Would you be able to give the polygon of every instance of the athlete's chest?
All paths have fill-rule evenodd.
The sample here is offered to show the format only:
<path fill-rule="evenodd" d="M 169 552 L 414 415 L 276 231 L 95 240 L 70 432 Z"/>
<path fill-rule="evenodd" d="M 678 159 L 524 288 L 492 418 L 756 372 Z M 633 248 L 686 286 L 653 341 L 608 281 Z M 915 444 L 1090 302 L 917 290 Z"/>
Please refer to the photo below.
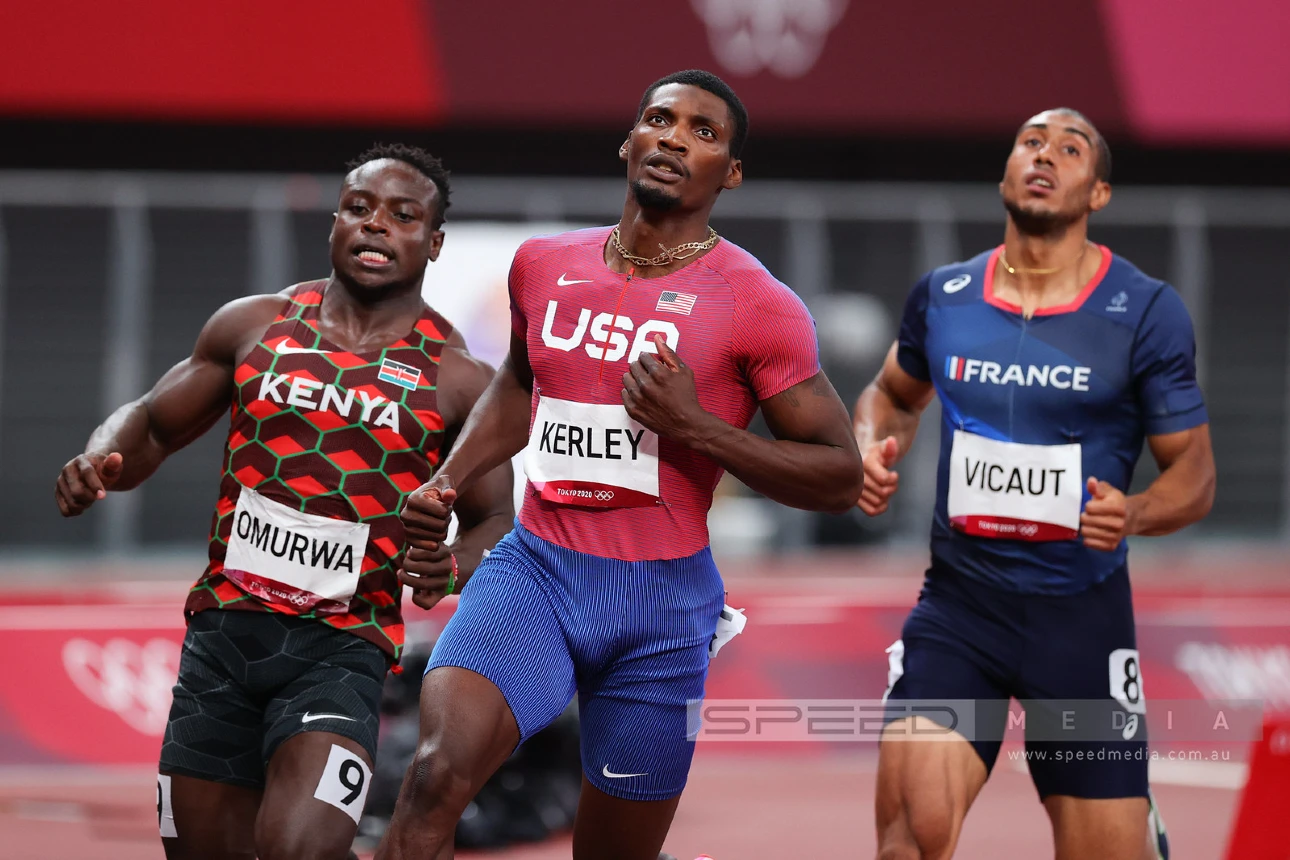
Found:
<path fill-rule="evenodd" d="M 653 280 L 611 274 L 576 278 L 572 273 L 555 284 L 530 284 L 526 292 L 527 339 L 530 363 L 539 384 L 547 387 L 605 379 L 618 380 L 643 353 L 657 354 L 656 339 L 660 338 L 695 371 L 696 381 L 730 372 L 730 335 L 734 306 L 729 287 L 718 278 L 698 278 L 681 284 L 672 278 Z"/>
<path fill-rule="evenodd" d="M 258 436 L 278 428 L 294 438 L 302 434 L 320 444 L 348 429 L 377 441 L 384 450 L 433 448 L 433 434 L 442 433 L 443 421 L 439 413 L 437 390 L 442 343 L 417 330 L 385 349 L 367 353 L 351 353 L 312 337 L 314 329 L 302 320 L 285 320 L 272 324 L 236 371 L 237 401 L 244 419 L 253 422 Z"/>
<path fill-rule="evenodd" d="M 929 307 L 926 349 L 931 375 L 943 395 L 962 411 L 987 415 L 1003 409 L 1014 415 L 1020 406 L 1033 420 L 1069 423 L 1122 402 L 1131 389 L 1132 332 L 1098 315 L 1078 311 L 1028 318 L 982 303 Z"/>

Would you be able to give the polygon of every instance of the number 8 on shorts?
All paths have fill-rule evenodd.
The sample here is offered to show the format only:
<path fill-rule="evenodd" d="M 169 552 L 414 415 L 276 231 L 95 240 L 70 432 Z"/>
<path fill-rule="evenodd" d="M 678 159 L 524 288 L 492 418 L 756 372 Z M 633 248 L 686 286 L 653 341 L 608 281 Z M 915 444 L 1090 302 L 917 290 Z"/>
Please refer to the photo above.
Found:
<path fill-rule="evenodd" d="M 1110 694 L 1127 712 L 1136 714 L 1145 715 L 1145 699 L 1143 691 L 1139 653 L 1136 649 L 1116 649 L 1110 653 L 1109 662 Z"/>

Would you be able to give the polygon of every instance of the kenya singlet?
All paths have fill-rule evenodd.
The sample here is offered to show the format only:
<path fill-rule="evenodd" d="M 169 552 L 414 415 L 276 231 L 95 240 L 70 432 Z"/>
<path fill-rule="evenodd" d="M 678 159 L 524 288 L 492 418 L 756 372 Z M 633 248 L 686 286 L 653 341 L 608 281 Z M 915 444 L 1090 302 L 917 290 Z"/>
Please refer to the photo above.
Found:
<path fill-rule="evenodd" d="M 427 306 L 410 334 L 385 349 L 359 354 L 342 351 L 316 330 L 325 282 L 316 280 L 295 287 L 281 312 L 236 371 L 236 385 L 220 495 L 213 520 L 208 568 L 191 590 L 185 608 L 189 615 L 207 609 L 276 611 L 315 619 L 371 641 L 397 661 L 404 637 L 396 563 L 405 536 L 398 514 L 408 494 L 429 479 L 439 460 L 444 425 L 437 408 L 436 385 L 441 353 L 451 325 Z"/>
<path fill-rule="evenodd" d="M 623 376 L 643 352 L 657 352 L 653 339 L 659 334 L 693 371 L 699 405 L 734 427 L 746 429 L 760 402 L 816 375 L 820 369 L 814 321 L 800 299 L 747 252 L 723 238 L 708 254 L 661 278 L 628 278 L 607 268 L 602 254 L 611 228 L 601 227 L 528 240 L 516 254 L 510 278 L 514 333 L 526 340 L 534 381 L 530 440 L 525 453 L 526 496 L 518 519 L 529 531 L 557 545 L 601 557 L 629 561 L 676 559 L 693 555 L 708 546 L 707 515 L 722 468 L 716 461 L 678 442 L 657 435 L 630 418 L 622 404 Z"/>

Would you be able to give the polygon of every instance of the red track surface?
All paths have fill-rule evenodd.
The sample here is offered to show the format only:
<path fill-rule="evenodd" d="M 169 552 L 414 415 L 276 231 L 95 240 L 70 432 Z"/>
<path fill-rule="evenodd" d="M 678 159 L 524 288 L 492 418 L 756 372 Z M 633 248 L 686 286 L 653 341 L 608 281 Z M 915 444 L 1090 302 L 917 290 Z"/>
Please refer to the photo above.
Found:
<path fill-rule="evenodd" d="M 728 580 L 732 604 L 750 607 L 750 628 L 714 661 L 708 695 L 719 697 L 868 697 L 880 695 L 885 673 L 881 653 L 918 592 L 917 560 L 882 557 L 859 560 L 854 557 L 743 564 Z M 872 744 L 712 744 L 700 744 L 691 778 L 666 847 L 682 860 L 707 852 L 718 860 L 772 860 L 871 857 L 874 750 Z M 23 759 L 21 742 L 0 754 L 0 856 L 17 860 L 162 858 L 156 827 L 153 769 L 148 763 L 129 766 L 50 765 L 48 756 Z M 1147 692 L 1176 660 L 1177 649 L 1189 641 L 1270 648 L 1290 640 L 1290 578 L 1282 560 L 1191 557 L 1155 559 L 1134 575 L 1145 666 L 1154 660 L 1162 671 L 1148 677 Z M 98 586 L 34 590 L 0 590 L 0 635 L 49 634 L 52 625 L 77 629 L 75 619 L 94 619 L 98 610 L 109 617 L 77 634 L 89 639 L 181 626 L 177 609 L 184 585 L 177 581 L 108 585 L 120 572 L 102 572 Z M 1225 765 L 1163 768 L 1152 781 L 1171 833 L 1174 860 L 1222 858 L 1243 778 L 1243 748 Z M 1026 774 L 1007 759 L 1006 748 L 989 784 L 969 816 L 956 858 L 963 860 L 1051 857 L 1048 823 Z M 486 856 L 506 860 L 544 860 L 570 857 L 568 839 Z M 1181 673 L 1155 685 L 1154 698 L 1186 697 Z M 0 725 L 0 737 L 23 738 L 14 725 Z M 10 665 L 10 680 L 21 676 L 26 659 Z M 440 623 L 441 609 L 425 621 Z"/>

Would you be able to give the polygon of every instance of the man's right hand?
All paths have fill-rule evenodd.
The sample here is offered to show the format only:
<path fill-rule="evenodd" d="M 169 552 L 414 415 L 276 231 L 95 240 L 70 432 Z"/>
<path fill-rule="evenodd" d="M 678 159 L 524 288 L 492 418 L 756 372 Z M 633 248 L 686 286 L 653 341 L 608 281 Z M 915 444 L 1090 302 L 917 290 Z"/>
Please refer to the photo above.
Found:
<path fill-rule="evenodd" d="M 453 504 L 457 497 L 457 491 L 452 485 L 451 478 L 442 472 L 410 494 L 400 515 L 408 545 L 424 550 L 433 551 L 446 540 Z"/>
<path fill-rule="evenodd" d="M 56 485 L 56 501 L 63 516 L 67 517 L 78 516 L 98 500 L 105 498 L 107 493 L 119 479 L 123 470 L 123 456 L 116 452 L 108 454 L 82 454 L 67 463 L 60 473 Z"/>
<path fill-rule="evenodd" d="M 899 484 L 899 474 L 892 469 L 899 457 L 899 444 L 894 436 L 889 436 L 868 446 L 862 453 L 865 476 L 865 486 L 857 505 L 868 516 L 877 516 L 887 510 L 890 497 L 897 491 Z"/>

